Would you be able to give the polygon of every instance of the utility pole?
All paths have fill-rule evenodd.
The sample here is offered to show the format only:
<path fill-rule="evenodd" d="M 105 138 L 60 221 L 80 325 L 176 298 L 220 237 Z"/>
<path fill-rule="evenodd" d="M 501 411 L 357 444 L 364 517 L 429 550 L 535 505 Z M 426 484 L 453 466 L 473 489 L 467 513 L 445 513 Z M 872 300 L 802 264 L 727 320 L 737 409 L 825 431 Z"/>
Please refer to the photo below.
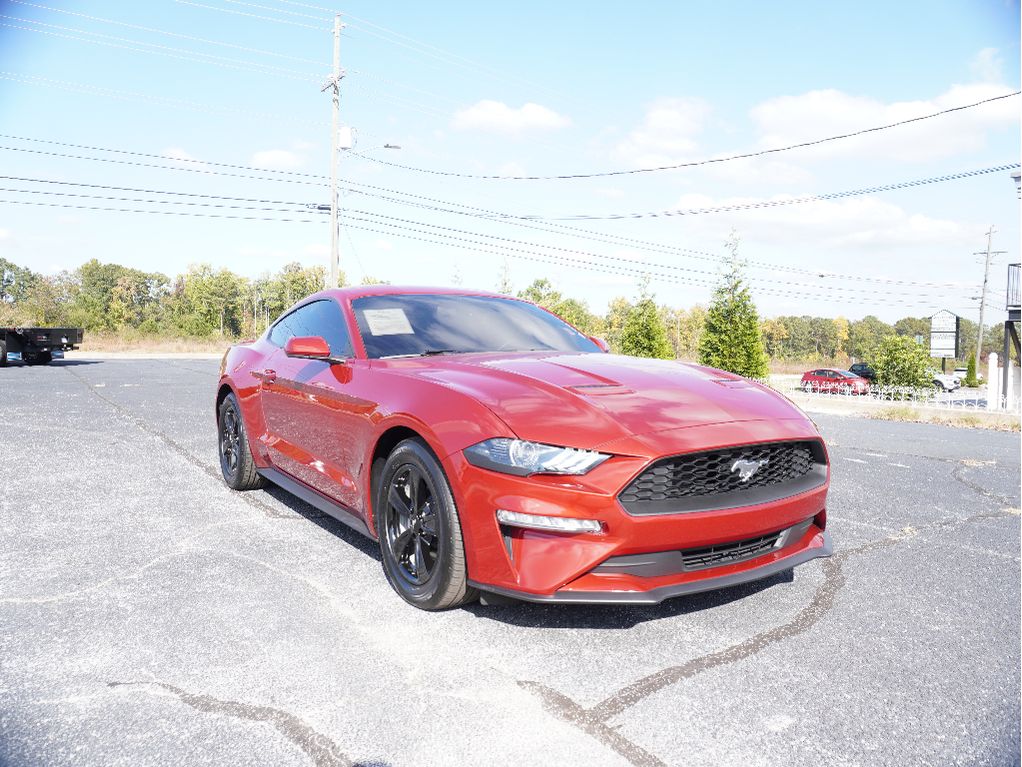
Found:
<path fill-rule="evenodd" d="M 992 224 L 987 233 L 988 240 L 986 252 L 977 252 L 972 255 L 985 255 L 985 262 L 984 277 L 980 300 L 979 325 L 978 329 L 977 346 L 975 356 L 975 362 L 977 373 L 981 370 L 980 365 L 980 358 L 984 329 L 985 298 L 986 297 L 991 256 L 1004 254 L 1006 251 L 992 251 L 992 236 L 996 231 Z"/>
<path fill-rule="evenodd" d="M 339 279 L 339 196 L 338 192 L 339 158 L 339 85 L 343 75 L 340 65 L 340 39 L 342 27 L 341 15 L 337 14 L 334 19 L 333 34 L 333 67 L 331 76 L 322 90 L 332 89 L 332 110 L 330 163 L 331 169 L 331 203 L 330 207 L 331 231 L 331 267 L 328 287 L 337 287 Z"/>

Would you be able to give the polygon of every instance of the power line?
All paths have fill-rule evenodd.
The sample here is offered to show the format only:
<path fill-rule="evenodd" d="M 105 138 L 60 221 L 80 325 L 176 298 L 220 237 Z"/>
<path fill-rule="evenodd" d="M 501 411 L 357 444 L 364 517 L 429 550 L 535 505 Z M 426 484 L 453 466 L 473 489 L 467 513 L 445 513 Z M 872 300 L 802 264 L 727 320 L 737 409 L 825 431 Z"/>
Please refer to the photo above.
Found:
<path fill-rule="evenodd" d="M 252 8 L 259 10 L 264 10 L 279 14 L 301 18 L 320 21 L 330 21 L 320 16 L 301 13 L 253 3 L 242 0 L 223 0 L 221 1 L 235 5 L 239 5 Z"/>
<path fill-rule="evenodd" d="M 551 221 L 528 222 L 508 217 L 503 213 L 375 186 L 348 181 L 352 185 L 402 195 L 418 200 L 429 201 L 465 209 L 461 210 L 444 207 L 436 207 L 365 192 L 363 194 L 410 206 L 459 215 L 481 218 L 485 220 L 549 232 L 574 236 L 578 238 L 612 244 L 637 245 L 642 249 L 701 260 L 719 262 L 719 254 L 667 245 L 649 241 L 565 225 Z M 826 272 L 824 276 L 872 283 L 941 288 L 959 288 L 959 284 L 913 281 Z M 748 264 L 752 267 L 769 271 L 785 272 L 813 276 L 821 276 L 821 270 L 812 270 L 776 265 L 750 260 Z"/>
<path fill-rule="evenodd" d="M 715 272 L 637 259 L 629 259 L 576 249 L 531 242 L 411 220 L 363 210 L 349 210 L 350 213 L 471 236 L 482 239 L 568 253 L 608 261 L 636 264 L 660 271 L 666 270 L 699 274 L 715 277 Z M 206 194 L 62 181 L 13 176 L 0 176 L 7 180 L 112 191 L 122 191 L 153 195 L 175 196 L 210 200 L 310 207 L 311 203 L 300 201 L 267 199 Z M 6 188 L 0 191 L 120 201 L 217 207 L 231 207 L 204 203 L 188 203 L 164 200 L 153 200 L 72 193 Z M 803 284 L 798 286 L 814 290 L 891 295 L 912 295 L 901 291 L 878 291 L 874 288 L 845 288 L 837 286 Z M 766 281 L 793 285 L 778 279 L 762 278 Z M 941 285 L 931 285 L 930 289 L 946 289 Z"/>
<path fill-rule="evenodd" d="M 59 180 L 42 179 L 27 177 L 0 175 L 0 179 L 37 183 L 116 191 L 125 191 L 152 194 L 224 200 L 255 202 L 273 204 L 300 205 L 309 205 L 309 202 L 295 201 L 268 200 L 256 198 L 238 197 L 153 189 L 134 187 L 128 187 Z"/>
<path fill-rule="evenodd" d="M 669 210 L 654 212 L 597 215 L 586 214 L 558 217 L 535 215 L 519 217 L 529 220 L 552 220 L 559 221 L 582 220 L 611 220 L 685 216 L 771 208 L 829 200 L 861 196 L 882 192 L 933 184 L 1022 168 L 1018 163 L 1014 163 L 934 177 L 841 192 L 807 196 L 802 197 L 704 208 Z"/>
<path fill-rule="evenodd" d="M 741 159 L 746 159 L 824 144 L 893 128 L 930 119 L 1019 95 L 1022 91 L 1018 91 L 993 97 L 968 104 L 950 108 L 933 113 L 892 123 L 810 141 L 774 148 L 716 158 L 638 169 L 571 174 L 545 175 L 500 175 L 472 174 L 415 167 L 372 157 L 364 157 L 373 162 L 409 171 L 439 176 L 489 180 L 568 180 L 630 175 L 680 169 L 728 162 Z"/>
<path fill-rule="evenodd" d="M 530 248 L 539 248 L 608 261 L 633 264 L 659 271 L 684 272 L 707 276 L 716 279 L 717 272 L 635 259 L 628 259 L 575 249 L 566 248 L 463 230 L 445 226 L 395 217 L 368 211 L 348 209 L 347 216 L 362 215 L 427 229 L 462 234 L 481 239 L 526 246 Z M 807 288 L 814 291 L 864 293 L 896 296 L 915 295 L 901 291 L 885 291 L 872 288 L 850 288 L 826 285 L 822 286 L 793 283 L 764 277 L 763 281 L 780 283 L 795 288 Z"/>
<path fill-rule="evenodd" d="M 270 221 L 310 223 L 323 223 L 322 218 L 304 219 L 281 218 L 252 216 L 244 216 L 228 214 L 208 214 L 189 211 L 132 209 L 106 206 L 89 206 L 64 203 L 50 203 L 33 200 L 29 201 L 4 199 L 0 201 L 4 204 L 14 204 L 69 209 L 146 214 L 189 216 L 194 217 Z M 239 207 L 239 209 L 272 211 L 277 209 L 245 208 Z M 292 213 L 297 211 L 280 210 L 279 212 Z"/>
<path fill-rule="evenodd" d="M 403 237 L 423 242 L 467 249 L 476 252 L 485 252 L 506 257 L 510 255 L 522 259 L 571 267 L 577 269 L 638 277 L 651 275 L 657 270 L 643 269 L 635 269 L 623 266 L 598 266 L 571 259 L 504 246 L 478 247 L 477 243 L 446 235 L 427 233 L 432 237 L 438 239 L 428 239 L 403 232 L 417 232 L 418 230 L 375 222 L 370 222 L 354 217 L 356 221 L 400 230 L 396 232 L 349 224 L 352 228 L 386 235 Z M 788 291 L 750 286 L 756 293 L 803 298 L 815 298 L 833 301 L 844 300 L 840 297 L 807 295 L 804 291 Z M 931 299 L 923 298 L 917 301 L 891 300 L 866 300 L 855 298 L 848 300 L 850 304 L 853 300 L 857 306 L 868 305 L 891 305 L 914 306 L 933 303 Z M 715 283 L 669 275 L 657 274 L 657 279 L 661 281 L 715 288 Z"/>
<path fill-rule="evenodd" d="M 327 124 L 323 121 L 313 121 L 289 115 L 265 112 L 257 112 L 225 105 L 215 105 L 138 92 L 121 91 L 85 83 L 60 80 L 39 76 L 0 70 L 0 79 L 36 86 L 50 87 L 77 93 L 86 93 L 126 101 L 155 104 L 179 109 L 183 109 L 221 116 L 232 114 L 320 127 Z"/>
<path fill-rule="evenodd" d="M 189 167 L 181 165 L 165 165 L 112 158 L 86 156 L 32 149 L 21 147 L 0 146 L 0 150 L 19 151 L 39 155 L 117 164 L 138 167 L 146 167 L 159 169 L 200 173 L 205 175 L 209 175 L 315 186 L 328 186 L 324 181 L 308 181 L 298 178 L 282 178 L 216 171 L 205 167 Z M 221 163 L 206 162 L 189 158 L 173 158 L 142 153 L 123 152 L 127 154 L 146 156 L 177 163 L 194 163 L 200 166 L 204 165 L 239 168 L 268 173 L 305 175 L 320 179 L 325 178 L 308 174 L 296 174 L 296 172 L 270 169 L 261 169 L 250 166 L 232 165 Z M 102 151 L 118 152 L 123 150 L 107 149 Z"/>
<path fill-rule="evenodd" d="M 316 30 L 321 32 L 328 31 L 329 27 L 325 24 L 321 26 L 314 25 L 293 21 L 258 15 L 232 9 L 219 7 L 196 2 L 189 0 L 174 0 L 174 2 L 184 5 L 236 15 L 243 16 L 290 26 Z"/>
<path fill-rule="evenodd" d="M 322 66 L 327 66 L 323 61 L 299 57 L 268 50 L 256 48 L 184 34 L 158 28 L 144 26 L 118 20 L 100 17 L 78 12 L 30 2 L 26 0 L 10 0 L 10 2 L 51 12 L 74 16 L 88 20 L 172 37 L 197 42 L 279 58 Z"/>
<path fill-rule="evenodd" d="M 420 229 L 373 221 L 352 215 L 351 220 L 373 226 L 350 225 L 354 229 L 392 236 L 399 236 L 419 241 L 506 256 L 586 270 L 634 277 L 656 274 L 659 281 L 713 287 L 715 283 L 668 274 L 656 269 L 640 269 L 616 265 L 597 265 L 573 259 L 502 245 L 485 245 L 473 240 L 434 233 L 427 233 L 432 239 L 422 238 Z M 254 221 L 294 223 L 324 223 L 322 218 L 307 219 L 169 210 L 153 210 L 107 206 L 96 206 L 7 199 L 0 203 L 38 206 L 53 208 L 96 211 Z M 808 294 L 804 291 L 794 291 L 750 286 L 758 293 L 773 295 L 834 301 L 846 300 L 842 296 Z M 918 301 L 867 299 L 856 297 L 846 299 L 857 306 L 868 305 L 891 305 L 912 306 L 932 303 L 932 299 L 922 298 Z M 288 210 L 251 208 L 238 205 L 235 209 L 268 212 L 295 213 Z M 383 230 L 371 227 L 384 226 Z"/>
<path fill-rule="evenodd" d="M 21 26 L 0 21 L 0 26 L 70 40 L 136 52 L 144 53 L 224 68 L 251 72 L 255 69 L 260 70 L 259 74 L 270 74 L 296 80 L 313 82 L 318 81 L 317 77 L 301 73 L 291 74 L 295 71 L 258 63 L 231 59 L 208 54 L 122 38 L 79 30 L 71 29 L 82 34 L 114 40 L 122 40 L 132 43 L 132 46 L 105 40 L 53 32 L 46 29 Z M 70 29 L 56 25 L 20 19 L 0 14 L 6 18 L 56 29 Z M 139 45 L 149 46 L 149 48 L 134 47 Z"/>
<path fill-rule="evenodd" d="M 463 210 L 439 207 L 433 208 L 438 211 L 487 219 L 491 221 L 547 231 L 561 229 L 574 235 L 605 242 L 609 239 L 688 257 L 714 261 L 720 257 L 715 254 L 670 246 L 583 229 L 549 221 L 520 219 L 509 214 L 413 194 L 374 185 L 348 182 L 358 193 L 377 196 L 361 190 L 368 189 L 444 205 L 452 205 Z M 272 170 L 262 171 L 251 166 L 196 160 L 180 160 L 198 165 L 272 173 L 286 178 L 276 178 L 211 170 L 205 167 L 190 167 L 159 165 L 148 163 L 34 150 L 22 147 L 5 147 L 0 148 L 37 154 L 172 170 L 182 170 L 212 175 L 320 186 L 325 186 L 325 176 L 294 171 Z M 0 138 L 6 138 L 95 151 L 111 152 L 132 156 L 168 160 L 164 156 L 138 152 L 5 134 L 0 134 Z M 834 273 L 826 273 L 830 277 L 885 284 L 930 287 L 957 288 L 955 284 L 900 280 Z M 767 270 L 815 275 L 820 272 L 749 261 L 750 265 Z M 382 198 L 408 205 L 416 205 L 397 198 Z"/>

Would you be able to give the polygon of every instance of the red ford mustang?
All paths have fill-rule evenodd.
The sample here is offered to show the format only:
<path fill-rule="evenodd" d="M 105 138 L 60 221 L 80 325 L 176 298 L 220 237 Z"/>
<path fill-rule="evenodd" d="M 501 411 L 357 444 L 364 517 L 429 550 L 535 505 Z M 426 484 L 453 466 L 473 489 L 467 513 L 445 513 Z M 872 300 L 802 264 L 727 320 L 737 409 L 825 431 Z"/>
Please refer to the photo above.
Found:
<path fill-rule="evenodd" d="M 257 341 L 232 347 L 223 358 L 216 399 L 221 469 L 228 486 L 241 491 L 273 482 L 379 542 L 385 576 L 400 596 L 422 609 L 445 609 L 494 595 L 534 601 L 645 603 L 759 579 L 832 552 L 825 528 L 829 464 L 824 444 L 812 422 L 779 393 L 735 375 L 692 365 L 606 354 L 604 346 L 532 303 L 480 292 L 372 286 L 326 291 L 310 296 L 285 313 Z"/>

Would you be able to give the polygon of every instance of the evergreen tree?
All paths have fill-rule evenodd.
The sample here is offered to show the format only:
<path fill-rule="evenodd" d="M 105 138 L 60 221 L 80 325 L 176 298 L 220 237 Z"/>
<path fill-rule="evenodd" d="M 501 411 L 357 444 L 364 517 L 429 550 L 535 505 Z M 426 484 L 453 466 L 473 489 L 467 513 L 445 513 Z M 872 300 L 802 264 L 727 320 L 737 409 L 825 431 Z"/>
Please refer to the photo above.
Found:
<path fill-rule="evenodd" d="M 731 252 L 726 261 L 726 269 L 721 282 L 715 290 L 706 317 L 704 330 L 699 346 L 699 360 L 701 364 L 753 378 L 764 378 L 768 373 L 766 356 L 763 347 L 757 312 L 748 289 L 744 284 L 742 273 L 743 264 L 738 257 L 739 238 L 732 232 L 725 246 Z"/>
<path fill-rule="evenodd" d="M 963 385 L 970 388 L 975 388 L 979 386 L 977 375 L 975 356 L 970 356 L 968 359 L 966 376 Z"/>
<path fill-rule="evenodd" d="M 620 341 L 621 353 L 630 356 L 666 359 L 675 359 L 674 351 L 669 339 L 666 327 L 658 307 L 649 291 L 648 292 L 648 278 L 641 282 L 639 299 L 627 314 L 621 334 Z"/>

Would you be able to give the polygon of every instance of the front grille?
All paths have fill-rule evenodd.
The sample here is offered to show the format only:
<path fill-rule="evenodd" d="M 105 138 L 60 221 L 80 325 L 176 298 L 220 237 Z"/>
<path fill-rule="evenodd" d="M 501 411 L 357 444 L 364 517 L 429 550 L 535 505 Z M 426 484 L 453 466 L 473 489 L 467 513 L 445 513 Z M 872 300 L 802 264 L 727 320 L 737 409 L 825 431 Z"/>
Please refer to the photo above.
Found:
<path fill-rule="evenodd" d="M 633 514 L 666 513 L 724 508 L 753 503 L 759 503 L 800 492 L 823 483 L 826 478 L 825 460 L 822 445 L 812 441 L 798 441 L 748 445 L 669 457 L 656 461 L 631 482 L 618 496 L 622 505 Z"/>
<path fill-rule="evenodd" d="M 708 547 L 681 551 L 684 571 L 698 570 L 738 562 L 753 558 L 774 549 L 782 531 L 755 538 Z"/>

